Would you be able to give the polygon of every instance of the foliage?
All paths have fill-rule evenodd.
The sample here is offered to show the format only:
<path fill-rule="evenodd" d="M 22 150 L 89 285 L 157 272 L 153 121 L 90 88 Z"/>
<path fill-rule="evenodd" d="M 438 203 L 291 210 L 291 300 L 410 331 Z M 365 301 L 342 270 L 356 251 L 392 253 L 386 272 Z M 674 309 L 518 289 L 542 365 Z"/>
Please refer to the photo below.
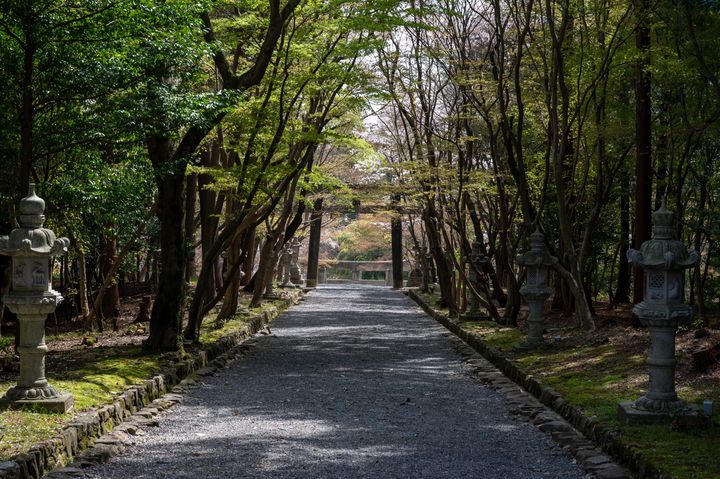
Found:
<path fill-rule="evenodd" d="M 340 248 L 338 257 L 340 260 L 361 261 L 374 261 L 390 257 L 390 238 L 389 225 L 386 223 L 379 223 L 364 219 L 360 219 L 352 222 L 339 233 L 337 238 Z"/>

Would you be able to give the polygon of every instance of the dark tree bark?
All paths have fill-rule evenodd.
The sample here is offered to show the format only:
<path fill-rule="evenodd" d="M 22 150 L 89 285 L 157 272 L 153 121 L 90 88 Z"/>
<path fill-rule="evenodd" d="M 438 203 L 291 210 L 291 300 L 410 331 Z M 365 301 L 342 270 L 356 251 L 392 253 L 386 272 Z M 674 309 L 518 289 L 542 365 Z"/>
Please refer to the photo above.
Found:
<path fill-rule="evenodd" d="M 103 296 L 101 307 L 102 317 L 106 319 L 113 318 L 113 325 L 115 330 L 117 318 L 120 314 L 120 297 L 119 284 L 113 277 Z M 116 238 L 103 234 L 100 239 L 100 246 L 101 250 L 100 261 L 100 267 L 101 277 L 105 278 L 112 273 L 113 265 L 116 260 L 117 254 L 117 247 Z"/>
<path fill-rule="evenodd" d="M 638 27 L 636 31 L 636 47 L 640 55 L 635 67 L 636 116 L 636 151 L 635 174 L 636 180 L 635 213 L 633 241 L 633 247 L 638 250 L 642 243 L 650 239 L 651 231 L 652 158 L 651 153 L 651 77 L 649 69 L 650 47 L 650 39 L 649 16 L 651 12 L 648 0 L 636 0 L 636 9 L 638 17 Z M 641 269 L 635 267 L 634 276 L 634 282 L 633 303 L 640 303 L 643 299 L 643 273 Z"/>
<path fill-rule="evenodd" d="M 399 289 L 403 287 L 403 258 L 402 235 L 402 220 L 399 215 L 393 217 L 391 220 L 391 239 L 392 261 L 393 285 L 393 289 Z M 394 201 L 397 205 L 398 198 Z"/>
<path fill-rule="evenodd" d="M 308 288 L 314 288 L 317 286 L 318 278 L 319 255 L 322 223 L 322 210 L 323 198 L 319 198 L 314 201 L 313 210 L 310 216 L 310 232 L 308 252 L 308 264 L 307 269 L 306 284 Z"/>
<path fill-rule="evenodd" d="M 244 275 L 241 280 L 240 284 L 243 286 L 249 284 L 253 271 L 256 254 L 256 250 L 257 236 L 254 228 L 245 233 L 246 237 L 244 248 L 246 252 L 242 268 Z"/>
<path fill-rule="evenodd" d="M 194 247 L 195 241 L 195 215 L 197 195 L 197 174 L 192 174 L 187 176 L 185 214 L 185 233 L 188 244 L 188 251 L 186 262 L 185 281 L 190 282 L 191 278 L 196 274 L 195 259 L 195 251 Z"/>
<path fill-rule="evenodd" d="M 149 350 L 179 350 L 182 344 L 180 337 L 182 321 L 182 307 L 185 295 L 185 274 L 186 246 L 184 231 L 184 213 L 185 163 L 176 164 L 173 171 L 159 174 L 156 179 L 158 190 L 158 209 L 157 214 L 160 225 L 160 265 L 158 289 L 150 320 L 150 334 L 144 345 Z M 156 168 L 169 164 L 170 150 L 170 143 L 168 138 L 162 135 L 153 135 L 148 138 L 148 150 L 151 161 Z"/>
<path fill-rule="evenodd" d="M 629 300 L 630 274 L 627 256 L 627 252 L 629 248 L 630 234 L 630 204 L 628 178 L 624 178 L 623 181 L 620 203 L 620 234 L 619 263 L 617 287 L 615 292 L 614 299 L 615 303 L 627 303 Z"/>

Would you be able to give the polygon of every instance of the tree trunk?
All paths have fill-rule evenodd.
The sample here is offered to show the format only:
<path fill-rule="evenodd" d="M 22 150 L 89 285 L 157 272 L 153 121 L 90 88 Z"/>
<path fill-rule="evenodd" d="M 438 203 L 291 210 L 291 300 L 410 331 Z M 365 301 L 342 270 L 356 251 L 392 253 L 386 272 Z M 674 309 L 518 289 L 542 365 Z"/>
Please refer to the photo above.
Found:
<path fill-rule="evenodd" d="M 187 176 L 185 215 L 185 233 L 188 245 L 185 275 L 185 281 L 189 283 L 196 273 L 195 260 L 195 215 L 197 195 L 197 174 L 192 174 Z"/>
<path fill-rule="evenodd" d="M 619 260 L 618 278 L 617 287 L 614 297 L 614 302 L 619 303 L 627 303 L 629 300 L 629 281 L 630 277 L 629 264 L 627 258 L 627 252 L 629 248 L 630 234 L 630 209 L 629 186 L 629 178 L 623 178 L 620 206 L 620 237 Z"/>
<path fill-rule="evenodd" d="M 185 163 L 173 165 L 173 171 L 163 172 L 159 167 L 167 167 L 170 157 L 170 139 L 161 135 L 153 135 L 148 140 L 148 151 L 153 164 L 158 171 L 157 183 L 158 189 L 158 207 L 157 214 L 160 226 L 160 266 L 158 290 L 151 314 L 150 327 L 150 334 L 144 345 L 147 350 L 180 350 L 182 346 L 180 336 L 182 324 L 182 308 L 185 297 L 185 280 L 186 248 L 184 222 L 184 211 Z"/>
<path fill-rule="evenodd" d="M 267 278 L 267 275 L 272 275 L 274 266 L 272 263 L 273 255 L 275 244 L 275 238 L 271 235 L 267 235 L 260 253 L 260 259 L 258 269 L 255 276 L 253 294 L 250 304 L 250 308 L 255 308 L 260 306 L 262 302 L 262 298 L 265 291 L 265 286 Z"/>
<path fill-rule="evenodd" d="M 393 289 L 401 289 L 403 286 L 403 258 L 402 235 L 402 221 L 399 215 L 397 217 L 393 217 L 391 221 L 391 235 L 392 261 L 393 283 Z"/>
<path fill-rule="evenodd" d="M 322 210 L 323 198 L 319 198 L 314 201 L 313 211 L 310 216 L 310 233 L 308 251 L 308 262 L 306 278 L 306 284 L 308 288 L 316 288 L 318 281 L 318 274 L 319 256 L 322 222 Z"/>
<path fill-rule="evenodd" d="M 636 180 L 635 213 L 633 241 L 633 247 L 639 250 L 642 243 L 650 239 L 651 233 L 651 202 L 652 180 L 651 135 L 652 114 L 651 109 L 651 77 L 649 69 L 650 51 L 650 39 L 649 16 L 651 12 L 648 0 L 636 0 L 636 8 L 638 24 L 636 32 L 636 48 L 640 54 L 635 66 L 635 95 L 636 151 L 635 174 Z M 637 304 L 643 300 L 643 271 L 639 268 L 635 268 L 633 302 Z"/>
<path fill-rule="evenodd" d="M 240 267 L 233 274 L 229 274 L 226 280 L 229 283 L 226 289 L 221 311 L 218 313 L 217 322 L 220 323 L 232 317 L 236 313 L 239 302 L 239 293 L 241 273 Z M 241 247 L 243 235 L 240 233 L 236 233 L 228 248 L 226 260 L 227 260 L 227 269 L 229 273 L 237 263 L 243 261 Z"/>
<path fill-rule="evenodd" d="M 216 212 L 215 207 L 217 196 L 215 192 L 205 188 L 211 183 L 212 179 L 210 175 L 206 174 L 199 174 L 198 179 L 199 202 L 201 233 L 201 248 L 203 257 L 203 261 L 214 242 L 217 232 L 218 222 L 215 216 Z M 211 275 L 207 279 L 208 283 L 204 291 L 204 295 L 203 302 L 207 303 L 211 300 L 216 290 L 217 276 L 217 260 L 213 260 L 212 265 L 213 270 Z M 216 147 L 212 148 L 208 148 L 202 155 L 202 165 L 208 167 L 217 166 L 219 161 L 219 154 Z"/>
<path fill-rule="evenodd" d="M 100 308 L 104 319 L 113 319 L 113 325 L 117 320 L 117 318 L 120 314 L 120 293 L 118 283 L 113 272 L 113 266 L 117 259 L 117 243 L 115 238 L 104 234 L 100 238 L 100 246 L 101 250 L 100 261 L 100 271 L 103 281 L 111 275 L 110 282 L 103 296 Z"/>
<path fill-rule="evenodd" d="M 243 266 L 242 267 L 243 275 L 240 282 L 241 286 L 249 284 L 253 271 L 256 254 L 256 250 L 257 236 L 255 232 L 255 228 L 253 228 L 246 232 L 246 244 L 244 248 L 246 252 L 244 256 Z"/>

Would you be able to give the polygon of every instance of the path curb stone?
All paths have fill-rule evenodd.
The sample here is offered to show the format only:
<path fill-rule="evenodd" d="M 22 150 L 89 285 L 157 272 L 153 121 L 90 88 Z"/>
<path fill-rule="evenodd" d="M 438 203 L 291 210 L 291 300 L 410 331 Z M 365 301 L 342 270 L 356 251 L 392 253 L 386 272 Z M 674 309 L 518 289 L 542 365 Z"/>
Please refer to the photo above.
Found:
<path fill-rule="evenodd" d="M 74 458 L 74 464 L 93 465 L 119 453 L 123 448 L 121 435 L 107 435 L 113 431 L 133 435 L 143 427 L 158 425 L 154 417 L 160 411 L 180 401 L 182 397 L 178 394 L 196 381 L 187 377 L 202 372 L 211 373 L 226 363 L 227 359 L 221 356 L 236 349 L 241 350 L 244 342 L 262 329 L 281 312 L 274 307 L 251 316 L 243 327 L 214 342 L 204 350 L 196 352 L 190 358 L 177 361 L 152 378 L 124 389 L 113 402 L 92 410 L 81 412 L 54 437 L 30 448 L 27 452 L 15 455 L 8 461 L 0 461 L 0 479 L 39 479 L 54 469 L 63 476 L 55 476 L 55 471 L 47 477 L 85 477 L 78 467 L 61 467 Z M 287 306 L 297 303 L 301 297 L 299 290 L 295 290 L 288 296 L 283 298 Z"/>
<path fill-rule="evenodd" d="M 666 479 L 671 477 L 659 469 L 633 447 L 622 443 L 619 439 L 618 433 L 610 430 L 595 420 L 583 414 L 580 409 L 567 403 L 559 393 L 550 387 L 546 386 L 503 355 L 501 351 L 489 345 L 478 336 L 463 329 L 445 314 L 437 311 L 428 304 L 414 290 L 410 289 L 403 292 L 413 300 L 429 315 L 495 366 L 503 375 L 496 372 L 480 370 L 475 373 L 481 378 L 508 395 L 511 412 L 530 418 L 535 425 L 545 432 L 550 434 L 557 442 L 570 450 L 589 473 L 589 477 L 605 479 L 628 477 L 627 472 L 612 462 L 614 460 L 624 465 L 639 479 Z M 511 388 L 513 384 L 518 385 L 536 398 L 538 402 L 555 412 L 559 417 L 553 417 L 552 412 L 542 413 L 530 403 L 523 402 L 522 396 L 514 396 Z M 559 421 L 567 427 L 567 423 L 586 438 L 584 442 L 571 435 L 562 435 L 571 432 L 554 423 Z M 595 445 L 599 446 L 608 456 L 601 453 Z"/>

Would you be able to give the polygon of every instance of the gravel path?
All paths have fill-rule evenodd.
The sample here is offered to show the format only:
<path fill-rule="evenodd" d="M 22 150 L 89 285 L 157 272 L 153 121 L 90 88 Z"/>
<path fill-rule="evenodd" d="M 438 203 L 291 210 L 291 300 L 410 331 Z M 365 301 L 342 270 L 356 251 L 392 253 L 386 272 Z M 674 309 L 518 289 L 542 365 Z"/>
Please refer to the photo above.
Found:
<path fill-rule="evenodd" d="M 507 414 L 500 395 L 471 378 L 442 328 L 403 296 L 381 287 L 337 286 L 320 288 L 272 323 L 272 335 L 260 337 L 248 356 L 234 362 L 216 376 L 202 378 L 199 385 L 188 392 L 183 402 L 159 417 L 160 427 L 148 429 L 125 453 L 90 471 L 93 478 L 496 478 L 583 478 L 585 473 L 543 433 Z"/>

